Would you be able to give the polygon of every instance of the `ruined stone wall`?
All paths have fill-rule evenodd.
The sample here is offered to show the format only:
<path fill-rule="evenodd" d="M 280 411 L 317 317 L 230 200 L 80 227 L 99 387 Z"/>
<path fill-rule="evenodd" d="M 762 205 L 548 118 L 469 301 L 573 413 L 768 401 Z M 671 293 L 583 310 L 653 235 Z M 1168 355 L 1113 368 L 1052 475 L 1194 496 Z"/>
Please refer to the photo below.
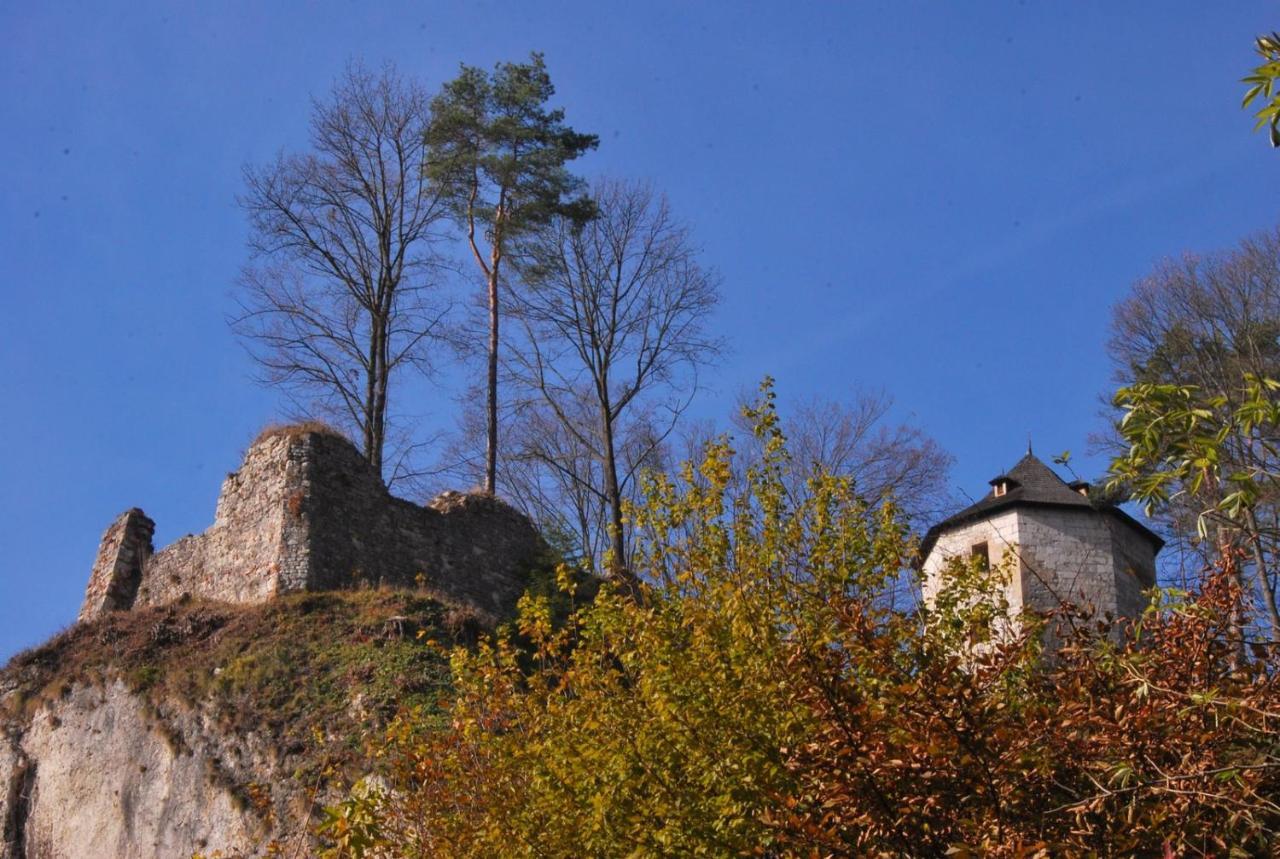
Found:
<path fill-rule="evenodd" d="M 259 602 L 278 592 L 301 589 L 297 584 L 305 580 L 305 554 L 287 551 L 287 535 L 303 524 L 288 514 L 289 499 L 300 490 L 302 479 L 300 464 L 294 449 L 306 442 L 282 434 L 266 437 L 250 448 L 240 468 L 226 477 L 218 499 L 213 525 L 202 534 L 185 537 L 155 554 L 149 562 L 136 604 L 142 606 L 170 603 L 186 595 L 232 602 Z"/>
<path fill-rule="evenodd" d="M 525 587 L 527 568 L 541 549 L 541 540 L 529 520 L 504 502 L 482 494 L 445 493 L 424 507 L 390 495 L 354 447 L 341 438 L 316 434 L 297 454 L 311 464 L 304 471 L 300 515 L 308 524 L 308 590 L 324 590 L 360 584 L 413 587 L 420 581 L 445 598 L 463 603 L 490 617 L 509 616 Z"/>
<path fill-rule="evenodd" d="M 168 603 L 187 596 L 232 602 L 261 602 L 279 593 L 383 585 L 406 587 L 423 585 L 440 598 L 467 605 L 488 621 L 510 615 L 527 582 L 527 572 L 544 545 L 528 518 L 490 496 L 447 493 L 424 507 L 392 496 L 350 441 L 329 433 L 288 428 L 264 436 L 250 448 L 239 470 L 227 476 L 218 500 L 214 523 L 203 534 L 186 536 L 152 556 L 148 531 L 139 580 L 130 592 L 110 583 L 128 580 L 127 547 L 140 541 L 125 540 L 127 516 L 144 517 L 140 510 L 131 511 L 109 528 L 92 574 L 82 618 L 107 610 Z"/>
<path fill-rule="evenodd" d="M 133 605 L 153 550 L 152 541 L 155 525 L 139 508 L 133 508 L 119 516 L 103 535 L 78 618 L 83 619 L 105 611 L 127 609 Z"/>

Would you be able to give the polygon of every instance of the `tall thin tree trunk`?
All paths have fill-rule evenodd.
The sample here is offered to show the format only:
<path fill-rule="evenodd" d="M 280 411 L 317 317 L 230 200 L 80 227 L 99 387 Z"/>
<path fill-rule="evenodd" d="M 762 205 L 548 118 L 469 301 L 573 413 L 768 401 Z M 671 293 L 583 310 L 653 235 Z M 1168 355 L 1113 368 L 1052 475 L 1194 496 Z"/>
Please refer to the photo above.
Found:
<path fill-rule="evenodd" d="M 609 564 L 609 574 L 614 577 L 623 577 L 626 573 L 626 561 L 620 488 L 618 480 L 614 445 L 613 422 L 606 392 L 601 403 L 602 409 L 602 444 L 604 456 L 604 474 L 610 510 L 609 537 L 610 541 Z"/>
<path fill-rule="evenodd" d="M 584 504 L 580 503 L 576 505 L 581 544 L 581 555 L 583 559 L 589 559 L 593 557 L 591 537 L 591 528 L 588 518 L 587 509 Z"/>
<path fill-rule="evenodd" d="M 1250 531 L 1249 537 L 1254 557 L 1257 575 L 1271 627 L 1271 643 L 1280 642 L 1280 613 L 1277 609 L 1275 590 L 1268 574 L 1268 570 L 1261 544 L 1261 539 L 1254 510 L 1246 509 L 1245 515 Z"/>
<path fill-rule="evenodd" d="M 363 416 L 363 453 L 370 464 L 380 471 L 380 451 L 376 442 L 375 432 L 376 412 L 376 393 L 379 361 L 381 353 L 378 338 L 376 318 L 371 320 L 371 328 L 366 369 L 366 391 L 362 406 Z"/>
<path fill-rule="evenodd" d="M 1234 550 L 1227 530 L 1220 525 L 1215 525 L 1215 539 L 1220 563 L 1228 564 L 1237 592 L 1229 618 L 1229 634 L 1232 638 L 1228 665 L 1234 670 L 1238 670 L 1244 663 L 1246 655 L 1244 636 L 1244 612 L 1243 608 L 1244 588 L 1243 576 L 1236 559 L 1232 557 Z"/>
<path fill-rule="evenodd" d="M 493 495 L 496 491 L 496 462 L 498 451 L 498 398 L 499 300 L 498 284 L 500 257 L 496 236 L 495 236 L 488 282 L 489 320 L 487 406 L 486 466 L 484 490 Z"/>
<path fill-rule="evenodd" d="M 385 441 L 387 401 L 390 369 L 388 319 L 386 313 L 380 314 L 376 322 L 378 334 L 377 339 L 379 346 L 379 360 L 374 405 L 374 454 L 370 461 L 378 474 L 382 476 Z"/>

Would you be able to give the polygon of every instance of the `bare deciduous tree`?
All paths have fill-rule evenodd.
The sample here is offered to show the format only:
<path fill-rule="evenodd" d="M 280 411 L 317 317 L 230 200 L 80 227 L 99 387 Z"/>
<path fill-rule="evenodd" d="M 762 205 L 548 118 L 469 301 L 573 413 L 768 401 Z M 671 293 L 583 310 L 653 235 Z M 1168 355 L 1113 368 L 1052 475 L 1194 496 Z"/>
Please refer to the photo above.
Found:
<path fill-rule="evenodd" d="M 611 549 L 609 524 L 610 510 L 605 491 L 601 460 L 594 451 L 583 444 L 579 434 L 569 430 L 558 414 L 539 398 L 529 396 L 506 404 L 501 415 L 505 429 L 504 455 L 498 462 L 497 479 L 505 497 L 537 523 L 544 536 L 568 561 L 600 571 Z M 621 490 L 625 501 L 639 501 L 639 472 L 646 468 L 658 470 L 667 465 L 667 447 L 658 437 L 658 431 L 638 415 L 627 422 L 626 430 L 617 440 Z M 460 436 L 449 452 L 446 472 L 456 480 L 478 483 L 483 476 L 483 462 L 472 453 L 483 449 L 484 416 L 475 404 L 481 401 L 477 395 L 463 416 Z M 590 396 L 564 400 L 562 410 L 579 416 L 581 426 L 589 426 L 595 419 Z"/>
<path fill-rule="evenodd" d="M 571 217 L 557 217 L 521 245 L 517 264 L 523 288 L 509 300 L 525 335 L 519 347 L 509 352 L 507 369 L 531 400 L 524 410 L 545 409 L 558 421 L 559 429 L 597 464 L 599 482 L 591 485 L 607 506 L 610 574 L 623 574 L 627 557 L 622 504 L 636 465 L 647 457 L 643 448 L 656 446 L 668 434 L 696 389 L 696 369 L 716 356 L 722 344 L 704 326 L 718 299 L 716 275 L 700 265 L 687 229 L 672 214 L 665 199 L 644 185 L 602 180 L 592 188 L 599 215 L 586 223 Z M 622 463 L 621 451 L 639 440 L 640 447 Z"/>
<path fill-rule="evenodd" d="M 266 166 L 244 168 L 246 190 L 238 200 L 248 215 L 253 259 L 241 276 L 240 314 L 230 321 L 262 369 L 264 381 L 282 386 L 304 413 L 320 413 L 355 432 L 371 465 L 383 473 L 392 380 L 402 367 L 429 368 L 431 342 L 440 334 L 445 307 L 437 298 L 438 267 L 433 250 L 434 229 L 447 214 L 440 195 L 422 170 L 431 102 L 424 90 L 389 67 L 375 74 L 353 64 L 326 100 L 313 103 L 311 153 L 282 155 Z"/>
<path fill-rule="evenodd" d="M 505 429 L 504 454 L 497 462 L 497 481 L 504 497 L 533 520 L 553 548 L 569 562 L 600 571 L 610 550 L 609 511 L 600 460 L 540 397 L 512 397 L 509 391 L 499 416 Z M 486 422 L 482 389 L 474 388 L 463 398 L 457 431 L 446 446 L 435 474 L 441 481 L 436 490 L 452 485 L 483 485 L 485 466 L 483 456 Z M 618 440 L 618 457 L 624 501 L 640 501 L 638 476 L 643 469 L 661 470 L 671 467 L 669 446 L 659 436 L 661 432 L 638 415 L 627 424 L 627 430 Z M 566 411 L 579 415 L 581 425 L 588 425 L 595 419 L 589 395 L 564 401 Z"/>
<path fill-rule="evenodd" d="M 518 415 L 508 412 L 506 451 L 499 464 L 499 479 L 514 503 L 534 519 L 545 533 L 552 534 L 566 560 L 594 569 L 606 553 L 607 515 L 601 489 L 603 483 L 599 461 L 574 433 L 568 431 L 555 413 L 540 402 L 526 400 L 519 404 Z"/>
<path fill-rule="evenodd" d="M 808 480 L 819 472 L 850 477 L 858 494 L 874 505 L 890 497 L 913 524 L 935 522 L 954 502 L 948 491 L 948 475 L 953 459 L 939 444 L 920 429 L 905 423 L 895 424 L 888 420 L 893 401 L 886 393 L 857 393 L 849 403 L 812 396 L 780 411 L 793 465 L 785 480 L 794 498 L 802 497 Z M 739 412 L 732 421 L 747 464 L 754 461 L 760 443 L 750 431 L 749 421 Z"/>

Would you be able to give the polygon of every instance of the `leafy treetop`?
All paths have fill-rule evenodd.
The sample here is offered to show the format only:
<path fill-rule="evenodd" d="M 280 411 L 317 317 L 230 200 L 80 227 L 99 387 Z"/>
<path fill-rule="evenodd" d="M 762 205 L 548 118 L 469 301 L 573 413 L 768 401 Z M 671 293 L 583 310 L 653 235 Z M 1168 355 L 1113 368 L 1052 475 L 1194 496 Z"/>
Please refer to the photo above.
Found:
<path fill-rule="evenodd" d="M 894 606 L 894 585 L 913 547 L 890 505 L 867 507 L 847 479 L 818 472 L 800 500 L 786 492 L 791 462 L 768 387 L 748 416 L 764 451 L 739 490 L 734 488 L 733 451 L 726 439 L 710 444 L 701 463 L 647 481 L 644 502 L 632 510 L 638 539 L 636 567 L 647 584 L 634 596 L 605 585 L 594 601 L 583 600 L 567 570 L 560 578 L 567 618 L 546 595 L 526 598 L 515 629 L 451 655 L 455 692 L 445 730 L 432 729 L 426 715 L 408 712 L 373 742 L 380 771 L 328 811 L 323 829 L 334 857 L 702 857 L 1263 855 L 1280 831 L 1280 687 L 1274 653 L 1243 667 L 1232 660 L 1231 611 L 1238 601 L 1229 568 L 1208 580 L 1199 596 L 1159 594 L 1137 627 L 1117 629 L 1064 608 L 1073 631 L 1060 637 L 1053 659 L 1044 659 L 1043 618 L 1025 615 L 1010 625 L 997 580 L 1009 567 L 953 563 L 943 594 L 928 607 Z"/>
<path fill-rule="evenodd" d="M 565 200 L 579 190 L 582 182 L 565 168 L 565 164 L 597 146 L 598 136 L 575 131 L 564 123 L 564 110 L 545 107 L 555 91 L 540 53 L 533 53 L 528 63 L 499 63 L 492 73 L 464 64 L 458 77 L 447 83 L 432 103 L 433 119 L 427 134 L 428 151 L 426 173 L 444 188 L 463 221 L 485 225 L 491 243 L 524 231 L 555 214 L 573 214 L 589 218 L 593 210 L 585 196 Z"/>

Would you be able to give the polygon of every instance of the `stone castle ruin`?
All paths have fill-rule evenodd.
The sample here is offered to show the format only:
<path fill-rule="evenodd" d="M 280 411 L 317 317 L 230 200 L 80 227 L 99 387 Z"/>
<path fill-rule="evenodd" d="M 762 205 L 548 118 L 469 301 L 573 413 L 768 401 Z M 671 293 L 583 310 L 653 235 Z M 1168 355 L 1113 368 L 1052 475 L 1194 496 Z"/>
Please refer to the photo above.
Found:
<path fill-rule="evenodd" d="M 349 441 L 330 430 L 311 425 L 297 425 L 264 432 L 250 447 L 239 469 L 228 475 L 221 488 L 213 524 L 202 534 L 186 536 L 157 552 L 152 545 L 155 523 L 136 507 L 120 515 L 104 533 L 79 616 L 82 621 L 107 612 L 169 603 L 188 597 L 239 603 L 260 603 L 280 594 L 371 586 L 422 587 L 446 602 L 466 605 L 488 623 L 511 615 L 544 544 L 531 522 L 514 508 L 489 495 L 446 492 L 423 506 L 390 495 L 379 476 Z"/>

